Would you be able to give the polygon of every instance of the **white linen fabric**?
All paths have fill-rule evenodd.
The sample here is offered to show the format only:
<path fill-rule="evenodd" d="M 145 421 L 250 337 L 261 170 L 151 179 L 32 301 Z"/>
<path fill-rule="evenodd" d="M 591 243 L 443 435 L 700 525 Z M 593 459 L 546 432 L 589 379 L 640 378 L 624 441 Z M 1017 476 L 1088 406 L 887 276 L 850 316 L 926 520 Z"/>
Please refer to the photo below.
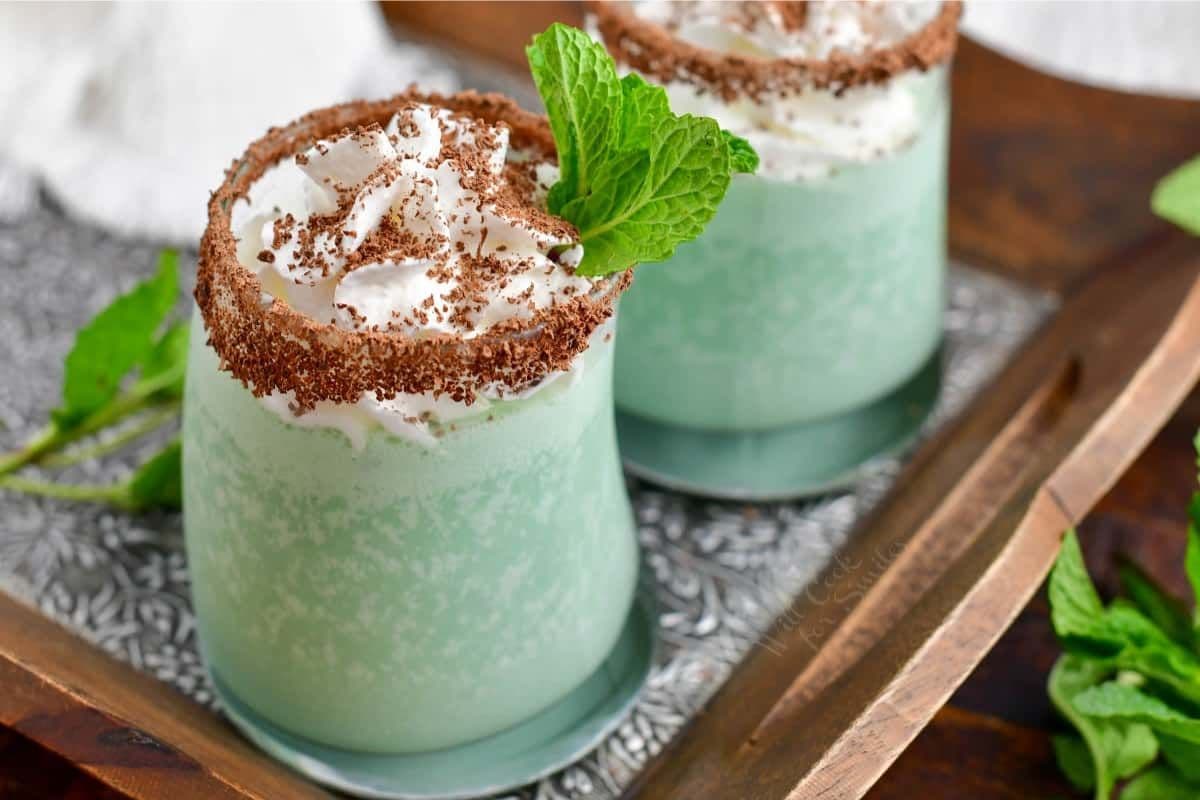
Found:
<path fill-rule="evenodd" d="M 0 160 L 0 217 L 13 217 L 31 199 L 29 177 L 40 177 L 56 200 L 73 216 L 121 233 L 194 246 L 204 228 L 207 198 L 231 160 L 271 125 L 283 123 L 311 109 L 354 97 L 391 95 L 414 81 L 424 88 L 445 91 L 456 88 L 455 76 L 429 50 L 393 42 L 376 5 L 363 3 L 0 4 Z"/>
<path fill-rule="evenodd" d="M 1120 90 L 1188 98 L 1200 98 L 1200 47 L 1195 46 L 1200 33 L 1200 1 L 1134 0 L 972 0 L 968 2 L 962 28 L 971 37 L 1029 65 L 1064 78 Z"/>

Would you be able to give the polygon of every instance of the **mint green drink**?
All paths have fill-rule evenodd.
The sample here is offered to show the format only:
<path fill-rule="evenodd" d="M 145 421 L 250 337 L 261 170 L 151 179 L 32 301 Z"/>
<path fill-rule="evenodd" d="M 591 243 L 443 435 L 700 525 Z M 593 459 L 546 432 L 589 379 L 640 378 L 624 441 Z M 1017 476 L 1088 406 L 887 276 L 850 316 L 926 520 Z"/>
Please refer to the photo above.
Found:
<path fill-rule="evenodd" d="M 629 610 L 637 572 L 636 548 L 624 486 L 617 464 L 611 407 L 612 343 L 600 340 L 587 351 L 580 378 L 457 422 L 432 449 L 374 429 L 360 452 L 339 431 L 300 429 L 267 410 L 234 377 L 220 371 L 199 322 L 194 325 L 187 383 L 184 464 L 188 555 L 204 656 L 219 678 L 252 708 L 281 727 L 320 742 L 354 750 L 398 752 L 439 748 L 500 731 L 558 699 L 596 668 L 612 647 Z"/>
<path fill-rule="evenodd" d="M 948 108 L 943 99 L 944 70 L 920 77 L 925 105 L 923 134 L 905 150 L 877 162 L 846 167 L 827 177 L 805 181 L 781 181 L 758 175 L 736 175 L 726 199 L 702 238 L 681 246 L 672 261 L 657 268 L 641 270 L 622 302 L 616 378 L 617 401 L 620 410 L 666 424 L 708 430 L 767 430 L 815 420 L 865 405 L 903 384 L 933 355 L 940 340 L 945 268 L 945 221 Z"/>
<path fill-rule="evenodd" d="M 412 94 L 377 103 L 354 103 L 317 112 L 256 142 L 213 199 L 202 251 L 184 409 L 185 530 L 201 648 L 218 686 L 263 720 L 300 739 L 357 753 L 410 753 L 451 747 L 510 728 L 560 700 L 597 670 L 614 646 L 630 614 L 638 567 L 633 525 L 616 452 L 612 405 L 613 305 L 629 277 L 583 278 L 568 266 L 581 248 L 570 225 L 545 213 L 540 201 L 554 176 L 553 147 L 544 121 L 495 96 L 424 97 Z"/>
<path fill-rule="evenodd" d="M 620 80 L 610 58 L 582 32 L 557 24 L 533 40 L 528 52 L 549 121 L 494 95 L 406 95 L 317 111 L 254 142 L 212 198 L 201 252 L 184 412 L 183 481 L 186 535 L 201 648 L 231 719 L 266 750 L 327 785 L 384 797 L 428 796 L 430 771 L 454 759 L 474 760 L 461 776 L 439 776 L 440 797 L 502 790 L 486 754 L 520 755 L 518 785 L 562 764 L 612 730 L 651 664 L 649 624 L 631 612 L 638 568 L 634 527 L 617 456 L 612 390 L 616 301 L 630 284 L 632 266 L 696 236 L 714 213 L 735 169 L 750 167 L 754 152 L 710 119 L 672 114 L 661 88 Z"/>
<path fill-rule="evenodd" d="M 784 19 L 775 5 L 647 2 L 631 7 L 593 2 L 597 31 L 621 64 L 665 81 L 674 106 L 712 115 L 754 145 L 763 159 L 758 174 L 735 176 L 725 201 L 703 236 L 680 247 L 669 262 L 640 272 L 622 303 L 615 378 L 621 452 L 634 472 L 679 488 L 734 498 L 776 498 L 823 490 L 849 479 L 862 461 L 909 438 L 934 400 L 946 273 L 946 183 L 949 113 L 946 65 L 886 73 L 888 60 L 939 25 L 952 44 L 957 8 L 930 4 L 807 3 L 799 19 Z M 853 52 L 864 75 L 860 86 L 852 69 L 821 59 Z M 837 73 L 840 84 L 822 85 L 824 67 Z"/>

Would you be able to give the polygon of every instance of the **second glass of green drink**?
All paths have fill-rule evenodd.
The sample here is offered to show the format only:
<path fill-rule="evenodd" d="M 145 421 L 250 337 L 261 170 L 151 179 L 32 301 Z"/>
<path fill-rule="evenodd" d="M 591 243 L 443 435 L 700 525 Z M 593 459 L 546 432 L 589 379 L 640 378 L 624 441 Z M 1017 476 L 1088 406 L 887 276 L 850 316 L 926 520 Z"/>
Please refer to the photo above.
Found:
<path fill-rule="evenodd" d="M 674 109 L 710 115 L 755 146 L 762 160 L 757 175 L 736 175 L 716 218 L 700 238 L 680 247 L 672 261 L 643 272 L 622 300 L 616 364 L 616 396 L 621 453 L 632 470 L 657 482 L 723 498 L 768 499 L 814 493 L 850 480 L 864 461 L 910 439 L 937 397 L 944 298 L 947 133 L 949 117 L 947 73 L 960 9 L 956 3 L 738 3 L 644 1 L 632 3 L 591 2 L 593 28 L 620 65 L 666 85 Z"/>

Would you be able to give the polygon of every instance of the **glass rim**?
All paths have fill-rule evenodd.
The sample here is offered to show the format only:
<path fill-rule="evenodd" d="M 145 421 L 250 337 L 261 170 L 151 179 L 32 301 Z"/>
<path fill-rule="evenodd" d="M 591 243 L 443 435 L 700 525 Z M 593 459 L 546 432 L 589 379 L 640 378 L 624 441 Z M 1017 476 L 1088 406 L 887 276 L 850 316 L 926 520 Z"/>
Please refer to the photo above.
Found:
<path fill-rule="evenodd" d="M 211 344 L 225 368 L 258 395 L 293 392 L 298 410 L 310 410 L 318 402 L 355 403 L 365 391 L 383 398 L 430 392 L 469 404 L 483 388 L 500 384 L 515 392 L 531 387 L 552 372 L 568 369 L 575 356 L 587 349 L 591 333 L 612 315 L 616 299 L 632 281 L 629 271 L 598 281 L 593 291 L 540 310 L 529 318 L 508 320 L 469 338 L 455 333 L 416 338 L 399 331 L 350 331 L 314 320 L 277 298 L 265 303 L 260 277 L 239 261 L 231 221 L 234 205 L 247 196 L 252 185 L 274 164 L 345 128 L 385 122 L 403 105 L 415 101 L 472 114 L 491 123 L 507 123 L 516 147 L 533 147 L 552 158 L 555 152 L 547 121 L 502 95 L 465 92 L 452 95 L 427 94 L 411 89 L 386 100 L 349 102 L 314 111 L 285 126 L 272 128 L 232 163 L 221 186 L 209 198 L 209 221 L 202 239 L 195 297 Z"/>
<path fill-rule="evenodd" d="M 685 81 L 729 101 L 744 97 L 795 94 L 813 88 L 831 90 L 838 94 L 851 87 L 884 83 L 900 74 L 914 70 L 924 71 L 951 59 L 957 46 L 958 23 L 962 13 L 962 0 L 943 0 L 937 13 L 926 24 L 894 44 L 857 53 L 845 53 L 837 49 L 824 58 L 777 57 L 772 58 L 726 53 L 684 41 L 657 23 L 637 15 L 627 3 L 616 0 L 584 0 L 585 8 L 595 23 L 603 43 L 617 61 L 663 83 Z"/>

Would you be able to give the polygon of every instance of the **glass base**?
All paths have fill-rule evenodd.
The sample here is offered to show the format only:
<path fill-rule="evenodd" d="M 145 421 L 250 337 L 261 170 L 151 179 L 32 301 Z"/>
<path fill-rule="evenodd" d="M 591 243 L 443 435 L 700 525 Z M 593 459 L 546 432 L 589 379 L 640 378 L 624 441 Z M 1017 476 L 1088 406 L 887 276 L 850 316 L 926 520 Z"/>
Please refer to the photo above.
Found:
<path fill-rule="evenodd" d="M 556 703 L 525 722 L 493 736 L 453 748 L 413 754 L 368 754 L 336 749 L 290 734 L 261 717 L 233 695 L 215 672 L 210 675 L 225 715 L 258 747 L 309 778 L 332 789 L 359 797 L 392 800 L 450 800 L 492 795 L 531 783 L 577 760 L 610 734 L 625 717 L 650 671 L 654 660 L 655 618 L 653 603 L 642 591 L 611 654 L 585 682 Z"/>
<path fill-rule="evenodd" d="M 676 427 L 617 411 L 617 428 L 620 452 L 629 473 L 674 490 L 729 500 L 763 501 L 780 500 L 828 492 L 852 483 L 871 459 L 893 452 L 911 442 L 936 402 L 941 385 L 942 355 L 940 347 L 917 373 L 905 383 L 870 405 L 833 417 L 784 428 L 747 432 L 708 431 Z"/>

